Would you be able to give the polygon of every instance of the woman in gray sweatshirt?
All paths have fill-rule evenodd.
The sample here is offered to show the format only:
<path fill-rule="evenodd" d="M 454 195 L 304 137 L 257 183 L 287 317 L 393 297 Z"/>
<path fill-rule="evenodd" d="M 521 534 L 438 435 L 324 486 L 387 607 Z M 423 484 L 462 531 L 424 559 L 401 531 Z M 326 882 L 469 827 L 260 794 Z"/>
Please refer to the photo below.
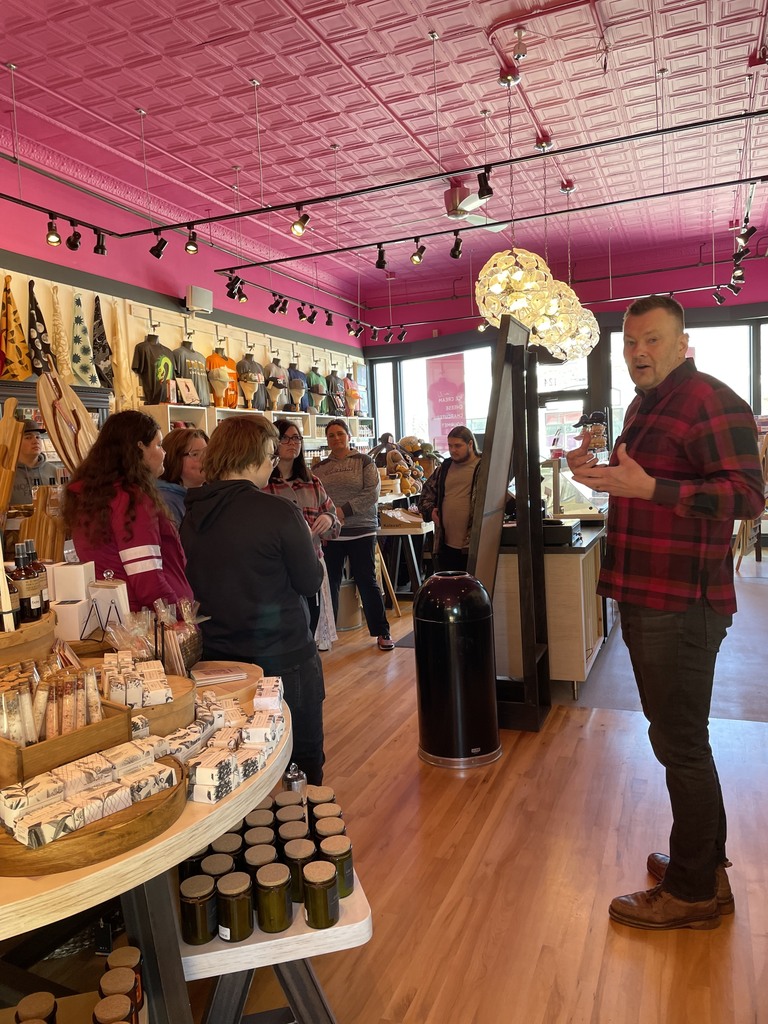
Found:
<path fill-rule="evenodd" d="M 324 550 L 334 613 L 338 617 L 339 596 L 344 562 L 349 559 L 350 570 L 358 589 L 370 635 L 376 637 L 379 650 L 390 651 L 395 647 L 391 639 L 382 594 L 375 575 L 375 551 L 378 522 L 377 502 L 380 489 L 379 473 L 372 459 L 349 446 L 350 434 L 346 421 L 334 418 L 324 428 L 331 455 L 313 468 L 314 474 L 319 478 L 336 507 L 336 513 L 342 525 L 339 537 L 326 543 Z"/>

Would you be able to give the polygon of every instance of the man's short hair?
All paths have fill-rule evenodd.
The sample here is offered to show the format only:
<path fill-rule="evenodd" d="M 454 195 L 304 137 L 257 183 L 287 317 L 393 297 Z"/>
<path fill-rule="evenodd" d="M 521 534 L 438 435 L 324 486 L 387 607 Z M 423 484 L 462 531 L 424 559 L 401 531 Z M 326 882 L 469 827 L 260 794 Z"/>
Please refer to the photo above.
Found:
<path fill-rule="evenodd" d="M 474 454 L 478 454 L 477 442 L 473 433 L 468 427 L 461 425 L 451 429 L 447 435 L 447 439 L 457 438 L 463 441 L 472 447 Z"/>
<path fill-rule="evenodd" d="M 641 316 L 655 309 L 661 309 L 666 311 L 678 321 L 681 333 L 685 332 L 685 313 L 682 305 L 669 295 L 661 295 L 654 294 L 635 300 L 628 308 L 624 315 L 623 321 L 632 316 Z"/>

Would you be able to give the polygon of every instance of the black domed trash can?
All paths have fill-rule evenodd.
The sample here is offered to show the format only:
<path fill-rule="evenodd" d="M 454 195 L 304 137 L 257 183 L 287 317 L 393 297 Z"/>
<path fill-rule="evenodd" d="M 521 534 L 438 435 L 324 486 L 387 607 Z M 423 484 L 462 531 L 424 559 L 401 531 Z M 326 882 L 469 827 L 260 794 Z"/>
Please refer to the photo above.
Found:
<path fill-rule="evenodd" d="M 430 764 L 455 768 L 466 768 L 488 764 L 501 756 L 497 711 L 492 601 L 483 585 L 466 572 L 437 572 L 428 578 L 418 590 L 413 604 L 414 642 L 416 659 L 419 732 L 419 757 Z"/>

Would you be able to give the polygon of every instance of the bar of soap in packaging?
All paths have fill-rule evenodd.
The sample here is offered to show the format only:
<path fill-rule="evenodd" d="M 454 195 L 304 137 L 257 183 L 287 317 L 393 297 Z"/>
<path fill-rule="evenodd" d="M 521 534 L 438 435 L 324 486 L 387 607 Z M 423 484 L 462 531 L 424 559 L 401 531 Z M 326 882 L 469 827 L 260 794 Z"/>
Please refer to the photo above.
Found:
<path fill-rule="evenodd" d="M 52 769 L 51 773 L 62 781 L 64 789 L 64 799 L 69 800 L 82 791 L 101 784 L 112 781 L 112 765 L 109 760 L 100 754 L 96 753 Z"/>
<path fill-rule="evenodd" d="M 202 745 L 202 740 L 200 731 L 192 732 L 191 727 L 177 730 L 166 737 L 169 745 L 169 754 L 184 762 L 201 751 Z"/>
<path fill-rule="evenodd" d="M 255 743 L 266 743 L 273 744 L 277 742 L 283 734 L 285 726 L 285 719 L 283 715 L 274 712 L 258 711 L 251 715 L 241 730 L 243 743 L 247 745 Z"/>
<path fill-rule="evenodd" d="M 14 836 L 17 841 L 30 848 L 37 848 L 45 845 L 64 835 L 70 834 L 84 825 L 84 812 L 67 801 L 61 800 L 35 809 L 16 822 Z"/>
<path fill-rule="evenodd" d="M 123 676 L 125 683 L 125 704 L 134 709 L 140 709 L 143 705 L 143 700 L 144 682 L 141 676 L 137 673 L 133 671 L 124 671 Z"/>
<path fill-rule="evenodd" d="M 217 786 L 221 784 L 230 783 L 237 770 L 237 762 L 233 753 L 227 748 L 217 748 L 209 747 L 188 760 L 189 778 L 190 785 Z"/>
<path fill-rule="evenodd" d="M 213 747 L 219 747 L 226 748 L 232 751 L 236 750 L 240 746 L 241 740 L 241 731 L 239 727 L 226 727 L 221 729 L 214 731 L 209 740 L 209 745 Z"/>
<path fill-rule="evenodd" d="M 49 772 L 45 772 L 33 777 L 27 781 L 7 787 L 0 791 L 0 817 L 7 828 L 13 830 L 17 820 L 37 807 L 52 803 L 61 799 L 64 793 L 64 782 Z"/>
<path fill-rule="evenodd" d="M 256 711 L 278 711 L 282 709 L 283 692 L 282 679 L 278 676 L 266 676 L 256 682 L 252 708 Z"/>
<path fill-rule="evenodd" d="M 131 740 L 134 741 L 141 738 L 147 738 L 150 734 L 150 726 L 149 719 L 144 715 L 139 714 L 131 718 Z"/>
<path fill-rule="evenodd" d="M 84 817 L 84 824 L 88 825 L 103 818 L 103 807 L 104 803 L 103 798 L 92 790 L 84 790 L 72 797 L 71 802 L 74 807 L 81 809 Z"/>
<path fill-rule="evenodd" d="M 91 601 L 84 599 L 69 599 L 57 601 L 53 606 L 56 614 L 55 619 L 54 634 L 57 639 L 68 641 L 79 641 L 83 636 L 83 632 L 88 622 L 88 632 L 98 629 L 98 618 L 94 615 L 91 622 L 87 621 L 91 610 Z"/>
<path fill-rule="evenodd" d="M 173 698 L 173 693 L 165 680 L 143 677 L 141 683 L 142 687 L 141 706 L 146 707 L 156 706 L 172 702 Z"/>
<path fill-rule="evenodd" d="M 89 791 L 89 795 L 101 799 L 103 809 L 102 816 L 106 817 L 110 814 L 129 808 L 131 804 L 131 793 L 129 788 L 120 782 L 112 782 Z"/>
<path fill-rule="evenodd" d="M 190 789 L 190 795 L 193 802 L 212 803 L 216 803 L 230 795 L 234 787 L 232 781 L 215 785 L 207 785 L 195 784 Z"/>
<path fill-rule="evenodd" d="M 268 756 L 267 747 L 261 743 L 253 745 L 242 746 L 234 753 L 237 762 L 238 784 L 244 782 L 265 767 Z"/>
<path fill-rule="evenodd" d="M 118 781 L 125 772 L 150 764 L 153 759 L 150 751 L 143 750 L 135 743 L 129 741 L 102 751 L 103 756 L 112 764 L 113 771 L 112 776 L 113 781 Z"/>
<path fill-rule="evenodd" d="M 139 748 L 145 751 L 149 751 L 152 756 L 153 760 L 166 756 L 170 753 L 170 749 L 167 737 L 150 734 L 148 736 L 132 740 Z"/>

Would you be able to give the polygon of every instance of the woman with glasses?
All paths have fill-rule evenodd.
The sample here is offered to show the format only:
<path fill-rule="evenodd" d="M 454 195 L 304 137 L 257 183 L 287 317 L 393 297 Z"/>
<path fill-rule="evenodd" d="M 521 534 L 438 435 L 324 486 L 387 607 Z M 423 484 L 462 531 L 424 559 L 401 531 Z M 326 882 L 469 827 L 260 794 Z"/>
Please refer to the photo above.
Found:
<path fill-rule="evenodd" d="M 158 488 L 173 521 L 178 528 L 185 513 L 184 499 L 188 489 L 201 486 L 206 480 L 202 468 L 202 457 L 209 440 L 207 434 L 200 429 L 188 428 L 173 429 L 163 438 L 162 446 L 165 452 L 165 461 L 162 475 L 158 481 Z"/>
<path fill-rule="evenodd" d="M 322 559 L 322 543 L 339 535 L 340 525 L 335 513 L 335 507 L 318 478 L 310 473 L 305 461 L 302 434 L 291 420 L 279 419 L 273 422 L 280 435 L 278 448 L 279 462 L 272 474 L 266 490 L 290 500 L 299 507 L 310 529 L 318 558 Z M 324 572 L 323 586 L 315 598 L 309 600 L 310 620 L 310 629 L 320 649 L 329 649 L 331 643 L 336 637 L 326 573 Z M 317 625 L 321 618 L 321 609 L 325 610 L 320 630 Z"/>
<path fill-rule="evenodd" d="M 293 722 L 293 757 L 313 785 L 322 782 L 324 759 L 322 705 L 324 693 L 322 666 L 309 625 L 307 601 L 319 591 L 323 576 L 310 531 L 299 508 L 292 502 L 264 491 L 280 458 L 278 451 L 279 433 L 263 415 L 228 417 L 214 431 L 202 459 L 207 485 L 187 492 L 186 513 L 181 525 L 181 538 L 187 557 L 187 572 L 203 616 L 210 617 L 201 623 L 205 660 L 241 661 L 260 665 L 266 675 L 281 675 Z"/>

